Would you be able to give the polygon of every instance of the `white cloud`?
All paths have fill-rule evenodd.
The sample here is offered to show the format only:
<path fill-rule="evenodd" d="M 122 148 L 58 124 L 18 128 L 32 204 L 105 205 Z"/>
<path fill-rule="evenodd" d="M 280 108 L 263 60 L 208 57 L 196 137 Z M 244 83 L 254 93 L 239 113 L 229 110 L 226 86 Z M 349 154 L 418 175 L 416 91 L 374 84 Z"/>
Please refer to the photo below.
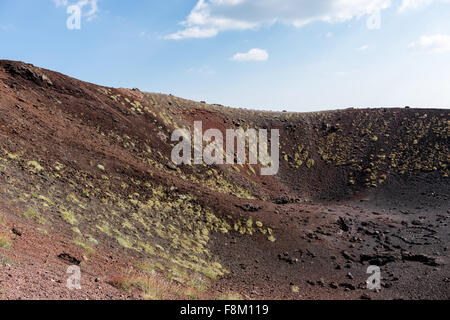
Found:
<path fill-rule="evenodd" d="M 433 54 L 441 53 L 450 52 L 450 35 L 446 35 L 438 34 L 439 35 L 423 36 L 417 41 L 410 44 L 409 47 L 413 50 L 420 52 L 427 53 L 435 53 Z"/>
<path fill-rule="evenodd" d="M 237 53 L 231 58 L 232 60 L 241 62 L 248 61 L 264 61 L 268 60 L 269 56 L 268 52 L 267 51 L 262 49 L 255 48 L 250 50 L 246 53 Z"/>
<path fill-rule="evenodd" d="M 204 38 L 216 36 L 220 32 L 231 30 L 242 30 L 257 29 L 265 25 L 271 25 L 277 22 L 298 27 L 314 22 L 319 21 L 331 23 L 348 21 L 355 18 L 359 18 L 376 13 L 391 6 L 391 0 L 272 0 L 199 0 L 188 16 L 181 24 L 184 28 L 180 31 L 167 36 L 166 39 Z"/>
<path fill-rule="evenodd" d="M 96 17 L 96 15 L 99 11 L 98 6 L 98 0 L 80 0 L 77 2 L 72 2 L 68 0 L 53 0 L 53 1 L 57 7 L 67 7 L 73 5 L 77 6 L 82 9 L 85 5 L 90 5 L 90 10 L 85 14 L 84 15 L 88 21 L 89 21 Z"/>
<path fill-rule="evenodd" d="M 357 49 L 360 51 L 367 51 L 369 49 L 369 45 L 364 45 L 360 47 Z"/>
<path fill-rule="evenodd" d="M 188 28 L 167 36 L 166 39 L 177 40 L 183 39 L 186 38 L 208 38 L 216 36 L 219 32 L 215 29 L 204 29 L 196 27 L 191 27 L 193 28 Z"/>
<path fill-rule="evenodd" d="M 432 4 L 435 3 L 441 2 L 442 3 L 450 3 L 450 0 L 402 0 L 402 3 L 399 9 L 400 13 L 401 12 L 411 9 L 418 9 Z"/>

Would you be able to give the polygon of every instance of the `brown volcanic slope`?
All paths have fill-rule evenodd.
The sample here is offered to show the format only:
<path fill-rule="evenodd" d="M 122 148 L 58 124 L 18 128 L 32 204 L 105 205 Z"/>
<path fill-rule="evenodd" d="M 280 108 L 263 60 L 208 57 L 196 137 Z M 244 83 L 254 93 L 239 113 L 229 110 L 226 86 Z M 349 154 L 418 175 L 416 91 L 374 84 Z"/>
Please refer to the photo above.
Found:
<path fill-rule="evenodd" d="M 258 112 L 205 104 L 166 95 L 97 86 L 21 62 L 0 61 L 0 299 L 25 298 L 90 299 L 162 298 L 329 299 L 450 298 L 449 238 L 450 192 L 448 177 L 450 112 L 446 110 L 391 109 L 349 110 L 303 114 Z M 203 120 L 203 128 L 278 128 L 281 136 L 280 172 L 275 177 L 261 177 L 258 166 L 173 166 L 169 158 L 174 144 L 169 139 L 175 128 L 192 128 L 194 120 Z M 66 267 L 78 263 L 82 271 L 82 290 L 66 290 Z M 367 268 L 369 264 L 381 265 L 382 289 L 376 292 L 366 290 Z"/>

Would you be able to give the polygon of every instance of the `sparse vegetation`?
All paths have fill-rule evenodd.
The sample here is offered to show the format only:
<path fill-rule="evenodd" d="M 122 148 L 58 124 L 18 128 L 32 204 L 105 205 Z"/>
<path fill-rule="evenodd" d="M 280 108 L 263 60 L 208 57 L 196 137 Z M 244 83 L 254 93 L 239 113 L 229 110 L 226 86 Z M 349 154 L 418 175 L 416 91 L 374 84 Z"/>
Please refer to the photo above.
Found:
<path fill-rule="evenodd" d="M 85 240 L 81 238 L 77 238 L 72 242 L 76 245 L 84 249 L 86 255 L 89 256 L 93 254 L 94 254 L 95 250 L 93 246 L 93 243 Z"/>
<path fill-rule="evenodd" d="M 28 162 L 28 166 L 30 167 L 31 171 L 36 172 L 40 172 L 44 169 L 38 162 L 33 160 Z"/>
<path fill-rule="evenodd" d="M 136 274 L 126 270 L 123 274 L 115 276 L 110 282 L 110 284 L 119 289 L 128 292 L 130 292 L 133 288 L 139 291 L 144 299 L 149 300 L 158 300 L 170 298 L 178 298 L 182 293 L 182 288 L 177 285 L 173 282 L 165 279 L 153 271 L 145 274 Z M 192 294 L 193 290 L 191 288 L 188 293 Z"/>
<path fill-rule="evenodd" d="M 10 266 L 14 266 L 15 264 L 15 263 L 11 261 L 8 257 L 1 257 L 0 260 L 0 266 L 5 266 L 9 265 Z"/>
<path fill-rule="evenodd" d="M 68 223 L 72 225 L 74 225 L 78 222 L 74 215 L 71 211 L 61 210 L 61 218 Z"/>
<path fill-rule="evenodd" d="M 45 218 L 42 217 L 37 210 L 30 208 L 25 211 L 24 211 L 23 215 L 26 219 L 35 221 L 36 222 L 43 225 L 43 224 L 47 223 L 46 222 Z"/>
<path fill-rule="evenodd" d="M 243 300 L 243 298 L 239 293 L 235 292 L 230 292 L 228 293 L 217 297 L 217 300 L 237 301 Z"/>
<path fill-rule="evenodd" d="M 118 243 L 122 246 L 126 248 L 131 249 L 133 248 L 133 246 L 132 242 L 120 236 L 119 236 L 116 238 Z"/>
<path fill-rule="evenodd" d="M 7 249 L 11 249 L 12 247 L 12 243 L 11 239 L 7 236 L 0 234 L 0 248 Z"/>

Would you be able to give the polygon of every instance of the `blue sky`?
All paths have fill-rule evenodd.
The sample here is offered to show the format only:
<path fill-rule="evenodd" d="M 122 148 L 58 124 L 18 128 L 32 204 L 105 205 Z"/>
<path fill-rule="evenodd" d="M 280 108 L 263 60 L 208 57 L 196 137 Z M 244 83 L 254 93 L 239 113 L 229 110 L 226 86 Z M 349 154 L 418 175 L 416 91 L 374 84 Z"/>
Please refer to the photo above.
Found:
<path fill-rule="evenodd" d="M 169 93 L 185 98 L 238 107 L 271 110 L 310 111 L 350 107 L 406 106 L 450 108 L 450 0 L 177 0 L 121 1 L 117 0 L 0 0 L 0 59 L 21 60 L 42 67 L 58 71 L 82 80 L 113 87 L 137 87 L 144 91 Z M 80 30 L 70 30 L 67 26 L 67 6 L 78 5 L 82 13 Z"/>

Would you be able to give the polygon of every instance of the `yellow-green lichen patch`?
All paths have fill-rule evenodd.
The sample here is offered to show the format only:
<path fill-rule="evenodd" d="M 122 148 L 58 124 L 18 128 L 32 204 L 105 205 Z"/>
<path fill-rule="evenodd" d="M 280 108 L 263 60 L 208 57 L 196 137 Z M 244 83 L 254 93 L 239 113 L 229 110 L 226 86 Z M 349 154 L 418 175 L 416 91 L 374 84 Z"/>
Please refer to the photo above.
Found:
<path fill-rule="evenodd" d="M 9 236 L 4 235 L 0 234 L 0 248 L 7 249 L 11 249 L 12 247 L 12 242 Z"/>
<path fill-rule="evenodd" d="M 40 224 L 45 224 L 46 222 L 45 218 L 43 218 L 37 210 L 31 208 L 27 208 L 23 213 L 23 215 L 26 219 L 35 221 L 36 222 Z"/>

